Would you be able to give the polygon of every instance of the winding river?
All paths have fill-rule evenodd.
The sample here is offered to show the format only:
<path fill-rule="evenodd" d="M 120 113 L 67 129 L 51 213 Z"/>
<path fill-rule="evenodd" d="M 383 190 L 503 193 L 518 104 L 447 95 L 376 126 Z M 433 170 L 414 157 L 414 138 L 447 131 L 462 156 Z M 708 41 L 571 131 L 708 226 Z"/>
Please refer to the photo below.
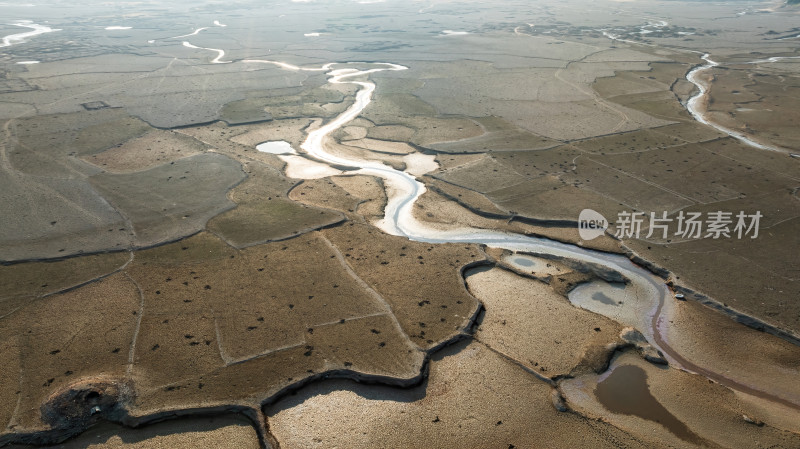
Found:
<path fill-rule="evenodd" d="M 6 47 L 25 42 L 30 38 L 42 34 L 56 31 L 60 31 L 44 25 L 37 24 L 27 20 L 23 20 L 10 24 L 12 25 L 32 29 L 32 31 L 8 35 L 3 37 L 0 43 L 0 48 Z"/>
<path fill-rule="evenodd" d="M 196 46 L 186 41 L 181 44 L 185 47 L 193 49 L 199 49 L 211 51 L 216 52 L 217 56 L 211 60 L 211 63 L 216 64 L 227 64 L 233 61 L 220 61 L 225 55 L 225 51 L 221 49 L 208 48 Z"/>
<path fill-rule="evenodd" d="M 734 389 L 774 402 L 800 409 L 800 397 L 791 400 L 763 389 L 763 385 L 752 385 L 737 377 L 735 370 L 714 371 L 697 365 L 683 357 L 681 349 L 670 345 L 668 321 L 675 311 L 675 302 L 669 289 L 663 280 L 635 264 L 625 256 L 590 250 L 574 245 L 502 231 L 466 227 L 444 230 L 432 228 L 417 219 L 413 212 L 414 203 L 427 189 L 414 175 L 390 167 L 380 162 L 364 160 L 332 153 L 327 146 L 331 134 L 358 116 L 370 104 L 376 85 L 366 77 L 377 72 L 407 70 L 405 66 L 389 63 L 347 63 L 345 68 L 333 69 L 334 64 L 327 64 L 319 68 L 302 68 L 278 61 L 258 60 L 245 60 L 244 63 L 269 63 L 291 70 L 327 71 L 332 84 L 353 84 L 359 87 L 353 104 L 336 118 L 309 133 L 301 148 L 308 156 L 331 165 L 352 168 L 348 173 L 378 176 L 384 180 L 388 198 L 384 218 L 374 224 L 388 234 L 428 243 L 467 243 L 524 252 L 551 258 L 562 258 L 612 269 L 627 278 L 636 299 L 624 307 L 632 308 L 623 324 L 633 326 L 641 331 L 652 345 L 662 352 L 671 365 L 703 376 Z M 369 69 L 355 69 L 352 65 L 369 65 Z M 610 318 L 620 320 L 615 315 Z"/>
<path fill-rule="evenodd" d="M 695 67 L 686 75 L 686 79 L 697 87 L 698 92 L 689 99 L 686 104 L 687 109 L 695 120 L 737 139 L 742 142 L 753 147 L 765 150 L 784 152 L 788 152 L 787 150 L 774 146 L 767 145 L 757 142 L 741 132 L 723 126 L 710 120 L 705 116 L 705 112 L 708 94 L 710 89 L 710 83 L 706 81 L 702 78 L 702 74 L 715 67 L 721 64 L 710 59 L 710 55 L 707 53 L 701 57 L 706 63 L 706 64 Z M 744 64 L 774 63 L 789 59 L 798 59 L 799 57 L 771 57 L 771 58 L 756 60 L 743 63 Z"/>
<path fill-rule="evenodd" d="M 758 142 L 743 133 L 716 123 L 706 117 L 706 106 L 710 87 L 710 83 L 703 79 L 702 74 L 721 64 L 711 59 L 709 53 L 705 53 L 701 57 L 706 63 L 695 67 L 687 73 L 686 79 L 697 88 L 697 93 L 686 102 L 685 106 L 694 119 L 736 139 L 750 146 L 765 150 L 789 153 L 787 149 Z M 772 63 L 776 63 L 786 60 L 800 59 L 800 56 L 778 56 L 738 63 L 737 65 Z M 612 40 L 637 45 L 655 46 L 651 44 L 624 39 L 620 35 L 611 33 L 607 28 L 598 30 L 606 37 Z M 648 34 L 652 32 L 649 27 L 658 29 L 667 26 L 668 22 L 664 21 L 650 22 L 640 27 L 640 34 Z M 672 50 L 688 52 L 698 54 L 702 52 L 690 50 L 672 48 Z M 800 37 L 799 35 L 790 38 Z"/>

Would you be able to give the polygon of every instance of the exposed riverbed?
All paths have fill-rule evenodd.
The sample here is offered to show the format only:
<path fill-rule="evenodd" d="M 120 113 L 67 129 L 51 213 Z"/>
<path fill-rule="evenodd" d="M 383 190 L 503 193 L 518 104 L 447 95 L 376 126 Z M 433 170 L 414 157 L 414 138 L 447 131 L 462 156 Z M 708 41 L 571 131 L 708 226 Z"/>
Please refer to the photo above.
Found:
<path fill-rule="evenodd" d="M 375 86 L 373 82 L 365 80 L 365 76 L 376 72 L 406 70 L 404 66 L 388 63 L 373 63 L 366 69 L 356 69 L 351 66 L 329 70 L 329 82 L 333 84 L 351 83 L 360 87 L 353 104 L 344 112 L 326 124 L 310 132 L 300 147 L 308 156 L 334 166 L 352 168 L 351 172 L 381 177 L 387 187 L 388 200 L 383 218 L 374 224 L 386 233 L 428 243 L 473 243 L 541 256 L 547 258 L 566 259 L 583 264 L 602 267 L 620 274 L 629 282 L 624 290 L 626 300 L 612 307 L 598 307 L 595 311 L 634 326 L 641 331 L 652 345 L 661 351 L 672 366 L 703 375 L 710 379 L 737 390 L 791 407 L 800 407 L 800 397 L 787 398 L 784 393 L 772 393 L 767 385 L 754 385 L 744 380 L 748 376 L 741 376 L 736 367 L 703 366 L 703 361 L 692 361 L 683 356 L 684 348 L 672 346 L 670 319 L 675 313 L 676 300 L 663 280 L 635 264 L 625 256 L 605 253 L 551 240 L 487 229 L 469 228 L 435 229 L 418 220 L 413 213 L 414 204 L 427 189 L 413 174 L 391 168 L 379 162 L 357 159 L 332 153 L 326 145 L 332 133 L 357 117 L 371 101 Z M 252 62 L 272 63 L 291 70 L 324 70 L 333 66 L 329 64 L 320 68 L 304 69 L 279 62 L 261 60 Z"/>

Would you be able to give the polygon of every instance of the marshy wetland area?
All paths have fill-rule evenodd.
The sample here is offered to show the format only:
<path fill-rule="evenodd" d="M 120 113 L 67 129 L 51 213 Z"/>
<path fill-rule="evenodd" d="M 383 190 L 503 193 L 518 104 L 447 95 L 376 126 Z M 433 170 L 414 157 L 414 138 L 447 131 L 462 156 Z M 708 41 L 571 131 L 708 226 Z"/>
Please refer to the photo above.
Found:
<path fill-rule="evenodd" d="M 777 1 L 602 0 L 598 1 L 336 0 L 121 2 L 51 0 L 0 6 L 0 447 L 117 448 L 800 448 L 800 6 Z M 584 228 L 586 209 L 600 228 Z"/>

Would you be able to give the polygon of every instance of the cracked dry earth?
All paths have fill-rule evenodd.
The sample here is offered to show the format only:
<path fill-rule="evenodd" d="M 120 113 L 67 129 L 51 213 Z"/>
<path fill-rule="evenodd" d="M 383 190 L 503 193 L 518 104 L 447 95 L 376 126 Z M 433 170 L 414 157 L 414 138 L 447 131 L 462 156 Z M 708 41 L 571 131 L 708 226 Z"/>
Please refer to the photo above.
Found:
<path fill-rule="evenodd" d="M 553 261 L 465 244 L 426 244 L 384 234 L 366 221 L 380 217 L 385 203 L 380 180 L 365 175 L 341 176 L 295 183 L 285 179 L 262 154 L 237 157 L 248 178 L 231 189 L 228 197 L 241 206 L 213 218 L 205 229 L 177 241 L 149 248 L 0 266 L 3 276 L 3 367 L 1 412 L 9 424 L 1 439 L 14 444 L 51 444 L 66 440 L 63 447 L 196 447 L 199 441 L 218 447 L 402 447 L 422 439 L 437 447 L 655 447 L 666 441 L 674 447 L 694 446 L 656 425 L 632 433 L 641 423 L 626 423 L 626 428 L 597 417 L 605 412 L 589 407 L 566 412 L 563 395 L 590 395 L 598 374 L 622 364 L 640 366 L 656 390 L 679 384 L 699 398 L 717 404 L 709 433 L 719 434 L 713 423 L 725 423 L 733 441 L 737 438 L 791 444 L 796 437 L 771 426 L 756 427 L 741 420 L 739 411 L 754 409 L 723 387 L 711 387 L 692 376 L 643 361 L 648 348 L 638 346 L 618 323 L 570 305 L 564 296 L 574 285 L 596 279 L 593 274 Z M 469 213 L 434 195 L 422 203 L 427 209 L 468 219 Z M 224 142 L 196 130 L 189 132 L 224 150 Z M 676 404 L 670 395 L 658 390 L 665 404 Z M 253 229 L 263 219 L 272 225 Z M 680 411 L 703 406 L 696 401 Z"/>
<path fill-rule="evenodd" d="M 612 280 L 583 266 L 469 244 L 427 244 L 387 235 L 371 224 L 382 218 L 387 199 L 383 180 L 294 156 L 300 175 L 316 163 L 320 179 L 291 180 L 285 158 L 254 150 L 261 141 L 282 140 L 298 148 L 308 132 L 348 108 L 357 89 L 351 85 L 328 85 L 325 73 L 308 74 L 270 66 L 242 71 L 240 63 L 214 65 L 176 41 L 160 48 L 176 55 L 124 56 L 131 66 L 142 65 L 142 75 L 125 83 L 151 95 L 140 102 L 97 72 L 83 77 L 117 93 L 108 97 L 63 91 L 58 77 L 21 72 L 31 84 L 29 105 L 40 114 L 3 120 L 0 138 L 0 197 L 5 205 L 0 280 L 0 445 L 59 445 L 63 447 L 406 447 L 415 446 L 500 448 L 535 447 L 800 447 L 797 413 L 669 366 L 638 331 L 571 304 L 565 296 L 577 285 Z M 422 177 L 428 190 L 414 205 L 413 215 L 432 227 L 463 225 L 577 241 L 573 218 L 588 203 L 610 217 L 629 206 L 669 209 L 747 199 L 693 180 L 695 153 L 726 174 L 733 189 L 761 196 L 796 184 L 796 166 L 769 155 L 756 154 L 694 122 L 678 100 L 692 93 L 681 78 L 700 59 L 678 52 L 611 43 L 602 36 L 580 43 L 528 35 L 519 26 L 497 35 L 470 36 L 493 50 L 474 62 L 469 45 L 438 39 L 439 53 L 455 53 L 459 61 L 417 61 L 417 50 L 396 54 L 413 67 L 405 73 L 375 75 L 375 101 L 327 142 L 336 154 L 378 161 L 409 173 L 423 152 L 440 166 Z M 692 356 L 724 367 L 731 363 L 753 375 L 745 380 L 794 396 L 798 346 L 742 326 L 696 302 L 678 302 L 673 324 Z M 747 255 L 770 253 L 756 264 L 737 266 L 738 277 L 671 264 L 677 249 L 642 241 L 625 241 L 626 246 L 706 288 L 712 296 L 738 301 L 730 292 L 754 285 L 734 306 L 763 319 L 764 302 L 783 304 L 785 278 L 771 294 L 752 281 L 783 262 L 797 209 L 796 190 L 769 200 L 774 236 Z M 649 151 L 681 167 L 680 175 L 636 184 L 633 179 L 656 178 Z M 616 387 L 636 389 L 645 410 L 597 394 Z M 690 250 L 691 257 L 714 262 L 730 256 L 708 241 L 710 249 Z M 605 236 L 586 245 L 608 252 L 624 253 L 621 242 Z M 606 284 L 598 301 L 613 304 L 626 286 Z M 84 57 L 84 65 L 113 66 L 119 54 Z M 747 167 L 738 157 L 765 174 L 764 185 L 748 186 Z M 515 54 L 548 62 L 541 68 L 516 67 Z M 251 87 L 243 100 L 234 89 L 208 90 L 210 85 Z M 203 92 L 203 100 L 187 100 L 187 92 Z M 775 325 L 796 325 L 780 314 Z M 102 97 L 121 108 L 92 103 Z M 76 101 L 49 101 L 54 93 Z M 38 69 L 67 70 L 45 62 Z"/>
<path fill-rule="evenodd" d="M 118 146 L 85 158 L 93 163 L 114 160 L 114 168 L 69 177 L 74 185 L 87 180 L 99 187 L 122 217 L 137 217 L 118 224 L 136 250 L 52 258 L 65 251 L 52 249 L 74 236 L 58 232 L 58 219 L 43 245 L 23 247 L 30 259 L 0 266 L 3 299 L 0 320 L 3 365 L 0 398 L 0 420 L 8 423 L 0 439 L 3 443 L 57 443 L 103 421 L 135 427 L 181 416 L 217 416 L 211 428 L 190 420 L 181 436 L 194 429 L 199 435 L 226 434 L 242 425 L 226 421 L 225 415 L 244 415 L 256 433 L 229 439 L 228 445 L 243 438 L 249 445 L 276 446 L 260 408 L 316 379 L 335 377 L 406 387 L 421 383 L 429 354 L 468 333 L 481 306 L 467 291 L 460 270 L 467 264 L 487 260 L 481 248 L 473 245 L 428 245 L 386 235 L 359 218 L 382 214 L 380 181 L 366 176 L 338 177 L 331 181 L 298 185 L 281 175 L 276 157 L 248 151 L 217 135 L 198 129 L 178 133 L 138 129 L 125 135 L 99 138 L 124 140 L 129 152 L 147 153 L 152 140 L 174 144 L 170 153 L 154 158 L 105 159 L 106 153 L 119 151 Z M 24 124 L 6 122 L 5 155 L 25 142 Z M 36 186 L 37 179 L 9 162 L 10 183 Z M 314 189 L 323 194 L 325 209 L 289 200 L 289 191 L 312 198 Z M 212 204 L 205 209 L 192 205 L 170 205 L 170 198 L 186 197 L 188 190 Z M 226 192 L 237 208 L 225 211 L 201 191 Z M 205 229 L 190 218 L 198 212 L 217 215 Z M 148 248 L 142 229 L 158 231 L 161 244 Z M 197 166 L 213 171 L 219 182 L 208 186 Z M 124 435 L 127 429 L 101 426 L 90 431 Z M 217 166 L 195 163 L 198 157 L 217 158 Z M 176 179 L 179 185 L 160 190 L 155 184 Z M 152 199 L 161 199 L 167 208 L 153 207 Z M 98 119 L 102 125 L 118 118 L 113 115 Z M 306 124 L 291 122 L 286 126 L 295 129 Z M 234 177 L 225 178 L 228 165 Z"/>
<path fill-rule="evenodd" d="M 97 442 L 191 447 L 198 441 L 221 441 L 220 446 L 285 446 L 329 445 L 353 432 L 338 432 L 335 425 L 356 418 L 354 407 L 369 411 L 371 418 L 349 423 L 357 434 L 375 438 L 376 418 L 412 418 L 396 425 L 431 433 L 438 445 L 472 441 L 483 446 L 541 444 L 556 433 L 527 434 L 526 427 L 540 421 L 581 437 L 561 439 L 565 443 L 615 447 L 625 441 L 635 446 L 645 444 L 609 424 L 558 411 L 551 403 L 562 401 L 552 379 L 602 369 L 619 340 L 619 325 L 571 306 L 563 296 L 572 284 L 593 278 L 564 266 L 547 264 L 559 277 L 550 284 L 518 276 L 523 273 L 500 261 L 509 254 L 469 244 L 427 244 L 387 235 L 366 222 L 381 217 L 386 200 L 380 179 L 361 175 L 295 182 L 282 176 L 277 158 L 238 145 L 255 129 L 206 126 L 166 133 L 142 128 L 100 138 L 97 153 L 83 156 L 86 161 L 116 161 L 114 167 L 69 178 L 74 184 L 88 181 L 99 188 L 123 219 L 120 223 L 132 250 L 60 257 L 56 246 L 70 237 L 55 230 L 27 259 L 0 266 L 3 299 L 0 320 L 3 365 L 0 398 L 0 418 L 8 424 L 0 439 L 4 443 L 89 445 Z M 202 213 L 217 215 L 204 227 L 185 215 L 195 204 L 152 208 L 151 198 L 168 202 L 198 188 L 204 177 L 191 162 L 201 157 L 215 158 L 219 183 L 203 186 L 211 192 L 228 191 L 225 201 Z M 328 398 L 341 403 L 346 416 L 316 410 L 302 415 L 318 419 L 310 424 L 297 417 L 296 401 L 332 386 L 345 388 Z M 129 151 L 143 153 L 160 138 L 172 147 L 160 157 L 106 159 L 108 139 L 122 140 Z M 6 122 L 5 151 L 25 142 L 24 124 Z M 33 184 L 25 167 L 8 163 L 12 182 Z M 404 445 L 421 436 L 400 432 L 379 444 Z M 529 328 L 538 314 L 561 317 L 544 327 Z M 162 243 L 148 248 L 141 229 L 155 230 Z M 152 184 L 176 179 L 178 183 L 157 192 Z M 308 122 L 287 121 L 287 136 Z M 301 407 L 331 407 L 329 401 L 319 406 L 311 397 Z M 552 338 L 557 351 L 533 342 Z M 533 291 L 534 298 L 523 299 L 514 291 Z M 82 116 L 77 139 L 89 127 Z M 465 217 L 467 211 L 450 207 L 450 213 Z M 487 314 L 476 296 L 492 308 Z M 358 443 L 368 447 L 377 443 L 369 439 Z M 121 120 L 114 115 L 92 120 Z M 473 340 L 448 346 L 467 337 Z"/>
<path fill-rule="evenodd" d="M 4 334 L 14 336 L 4 341 L 4 366 L 17 369 L 4 369 L 2 415 L 11 423 L 4 438 L 32 442 L 56 441 L 100 418 L 132 424 L 175 414 L 249 409 L 254 417 L 262 404 L 319 377 L 344 377 L 401 386 L 419 384 L 428 351 L 460 336 L 470 325 L 480 305 L 466 290 L 452 259 L 462 264 L 485 258 L 479 247 L 455 245 L 431 246 L 385 235 L 366 225 L 350 225 L 308 233 L 294 239 L 236 249 L 207 231 L 173 244 L 138 252 L 114 272 L 81 287 L 26 301 L 2 321 Z M 3 269 L 48 270 L 50 264 L 76 264 L 76 258 L 59 262 L 16 265 Z"/>

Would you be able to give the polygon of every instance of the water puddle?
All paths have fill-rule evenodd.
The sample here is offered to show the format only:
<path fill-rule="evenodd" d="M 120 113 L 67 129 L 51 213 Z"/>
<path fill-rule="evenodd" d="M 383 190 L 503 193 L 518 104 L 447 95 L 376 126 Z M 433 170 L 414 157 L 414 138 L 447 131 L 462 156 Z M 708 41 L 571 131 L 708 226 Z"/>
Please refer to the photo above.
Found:
<path fill-rule="evenodd" d="M 640 290 L 641 286 L 633 283 L 612 283 L 599 280 L 581 284 L 567 294 L 568 300 L 575 306 L 607 317 L 625 326 L 633 327 L 643 332 L 650 342 L 658 344 L 653 338 L 653 332 L 651 317 L 656 313 L 655 309 L 658 305 L 658 299 Z"/>
<path fill-rule="evenodd" d="M 647 374 L 641 367 L 630 365 L 623 365 L 616 368 L 604 379 L 598 383 L 595 389 L 595 395 L 599 402 L 608 410 L 614 413 L 637 416 L 643 419 L 658 423 L 683 440 L 695 444 L 701 445 L 706 442 L 691 430 L 661 405 L 651 393 L 647 381 Z"/>
<path fill-rule="evenodd" d="M 552 264 L 552 261 L 543 258 L 522 254 L 514 254 L 503 258 L 504 262 L 521 271 L 528 272 L 538 275 L 552 275 L 563 274 L 566 272 L 558 267 Z"/>
<path fill-rule="evenodd" d="M 513 259 L 512 258 L 513 263 L 520 265 L 524 267 L 532 267 L 535 265 L 534 262 L 528 259 L 518 257 Z"/>
<path fill-rule="evenodd" d="M 594 300 L 601 302 L 601 303 L 613 306 L 617 306 L 619 304 L 611 298 L 607 296 L 602 292 L 596 292 L 592 294 L 591 298 Z"/>
<path fill-rule="evenodd" d="M 582 284 L 577 287 L 568 294 L 569 299 L 574 305 L 598 312 L 594 308 L 599 306 L 599 304 L 592 304 L 595 302 L 606 305 L 617 307 L 625 304 L 629 293 L 626 289 L 626 284 L 622 283 L 610 283 L 602 281 L 593 282 Z"/>

